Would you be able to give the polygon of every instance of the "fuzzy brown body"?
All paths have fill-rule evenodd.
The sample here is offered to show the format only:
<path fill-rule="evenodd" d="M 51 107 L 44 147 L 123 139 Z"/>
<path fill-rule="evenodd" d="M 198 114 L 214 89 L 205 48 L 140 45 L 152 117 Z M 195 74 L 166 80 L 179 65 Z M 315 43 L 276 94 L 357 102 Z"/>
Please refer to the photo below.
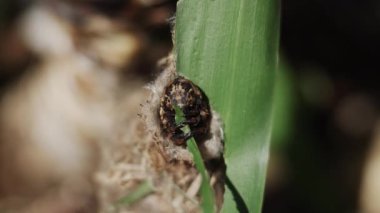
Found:
<path fill-rule="evenodd" d="M 178 145 L 184 145 L 187 139 L 193 136 L 197 142 L 202 141 L 208 137 L 210 129 L 211 114 L 208 99 L 201 89 L 192 82 L 181 76 L 176 78 L 164 89 L 164 93 L 160 100 L 159 112 L 158 113 L 163 136 L 168 138 Z M 184 124 L 176 123 L 175 116 L 175 107 L 181 108 L 185 117 Z M 181 129 L 184 125 L 189 125 L 191 131 L 191 135 L 186 135 Z"/>

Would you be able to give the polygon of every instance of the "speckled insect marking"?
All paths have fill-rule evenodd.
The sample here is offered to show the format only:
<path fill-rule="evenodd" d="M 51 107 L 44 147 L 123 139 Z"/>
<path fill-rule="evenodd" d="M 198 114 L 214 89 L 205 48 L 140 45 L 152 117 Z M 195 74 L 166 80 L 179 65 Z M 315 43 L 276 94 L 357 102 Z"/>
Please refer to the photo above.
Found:
<path fill-rule="evenodd" d="M 186 141 L 189 137 L 194 137 L 197 142 L 204 138 L 209 134 L 211 115 L 208 99 L 199 87 L 189 80 L 181 76 L 179 76 L 172 81 L 169 85 L 165 87 L 163 96 L 161 98 L 158 113 L 163 136 L 168 138 L 178 145 L 184 145 Z M 182 123 L 175 123 L 175 107 L 179 107 L 183 112 L 186 120 Z M 189 125 L 191 132 L 190 134 L 184 134 L 181 129 L 184 125 Z"/>

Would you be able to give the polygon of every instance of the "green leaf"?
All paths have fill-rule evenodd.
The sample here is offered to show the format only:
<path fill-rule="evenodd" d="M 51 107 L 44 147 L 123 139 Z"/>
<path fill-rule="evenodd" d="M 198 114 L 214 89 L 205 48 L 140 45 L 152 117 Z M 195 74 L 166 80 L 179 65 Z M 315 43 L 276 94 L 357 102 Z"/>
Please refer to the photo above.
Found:
<path fill-rule="evenodd" d="M 195 165 L 197 169 L 200 173 L 202 178 L 201 189 L 200 187 L 201 197 L 201 205 L 203 212 L 207 213 L 208 212 L 213 212 L 215 203 L 214 200 L 214 196 L 213 191 L 211 187 L 208 175 L 204 163 L 197 145 L 194 139 L 190 138 L 187 142 L 187 146 L 188 150 L 192 153 L 194 160 Z"/>
<path fill-rule="evenodd" d="M 296 111 L 296 99 L 295 101 L 296 93 L 295 86 L 295 81 L 291 67 L 287 64 L 284 58 L 280 58 L 280 61 L 276 77 L 276 82 L 274 100 L 274 115 L 272 135 L 272 140 L 271 149 L 276 151 L 280 151 L 287 148 L 288 144 L 291 140 L 292 135 L 295 130 L 294 123 L 294 115 Z"/>
<path fill-rule="evenodd" d="M 201 205 L 202 211 L 206 213 L 209 212 L 214 212 L 214 195 L 210 183 L 206 168 L 202 157 L 197 145 L 197 144 L 192 136 L 187 142 L 187 149 L 192 153 L 194 161 L 194 163 L 198 171 L 201 175 L 202 179 L 200 191 L 201 193 Z M 177 124 L 181 123 L 185 120 L 185 116 L 183 112 L 180 108 L 175 106 L 174 108 L 175 110 L 175 121 Z M 181 129 L 184 133 L 185 134 L 190 133 L 190 129 L 188 125 L 186 125 Z"/>
<path fill-rule="evenodd" d="M 144 181 L 146 182 L 141 183 L 137 188 L 126 196 L 121 198 L 117 202 L 118 205 L 130 205 L 136 202 L 146 196 L 152 192 L 153 192 L 153 188 L 152 184 L 148 181 Z"/>
<path fill-rule="evenodd" d="M 278 0 L 180 0 L 177 5 L 176 32 L 175 41 L 177 56 L 177 70 L 200 86 L 206 93 L 214 109 L 220 113 L 225 124 L 225 154 L 227 166 L 228 185 L 225 197 L 224 212 L 261 212 L 266 170 L 268 158 L 271 124 L 274 81 L 278 54 L 279 4 Z"/>

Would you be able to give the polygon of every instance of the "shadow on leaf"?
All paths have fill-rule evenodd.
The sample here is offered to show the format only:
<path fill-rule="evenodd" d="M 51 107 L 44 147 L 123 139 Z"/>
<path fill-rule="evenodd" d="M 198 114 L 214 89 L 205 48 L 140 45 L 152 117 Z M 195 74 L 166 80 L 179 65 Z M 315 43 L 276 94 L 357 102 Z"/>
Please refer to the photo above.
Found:
<path fill-rule="evenodd" d="M 249 213 L 248 208 L 243 198 L 240 194 L 239 192 L 231 181 L 227 175 L 226 180 L 226 185 L 231 192 L 233 197 L 235 201 L 237 210 L 241 213 Z"/>

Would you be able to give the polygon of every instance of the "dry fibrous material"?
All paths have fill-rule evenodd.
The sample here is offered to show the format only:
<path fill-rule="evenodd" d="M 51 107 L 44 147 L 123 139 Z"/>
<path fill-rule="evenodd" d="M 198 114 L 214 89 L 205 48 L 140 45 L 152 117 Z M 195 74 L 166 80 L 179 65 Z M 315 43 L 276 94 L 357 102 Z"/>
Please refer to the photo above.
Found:
<path fill-rule="evenodd" d="M 191 162 L 191 155 L 184 149 L 179 150 L 173 147 L 172 152 L 168 153 L 167 148 L 168 143 L 163 141 L 158 133 L 156 115 L 153 111 L 152 105 L 144 100 L 152 96 L 151 91 L 143 90 L 137 90 L 135 95 L 128 94 L 123 97 L 123 100 L 116 111 L 121 112 L 124 108 L 129 110 L 123 114 L 119 114 L 119 121 L 115 131 L 114 145 L 106 148 L 104 154 L 108 160 L 103 161 L 102 169 L 97 175 L 97 180 L 99 184 L 99 196 L 101 203 L 101 211 L 107 212 L 111 211 L 154 212 L 196 212 L 199 204 L 197 195 L 200 185 L 198 174 Z M 118 200 L 131 194 L 144 182 L 149 182 L 152 186 L 152 190 L 148 195 L 131 204 L 116 204 Z M 138 103 L 143 103 L 141 109 Z M 154 99 L 149 98 L 150 102 Z"/>
<path fill-rule="evenodd" d="M 183 146 L 176 145 L 168 138 L 164 137 L 159 123 L 158 108 L 165 87 L 178 76 L 175 67 L 173 56 L 168 57 L 162 60 L 160 64 L 162 71 L 155 81 L 147 86 L 148 90 L 145 94 L 136 96 L 137 99 L 131 102 L 130 97 L 125 99 L 125 103 L 120 105 L 120 109 L 130 108 L 130 104 L 145 100 L 139 112 L 135 109 L 139 116 L 134 117 L 129 114 L 130 119 L 126 119 L 120 126 L 127 129 L 119 129 L 118 146 L 110 147 L 109 152 L 110 160 L 104 166 L 104 170 L 96 175 L 102 189 L 100 195 L 102 203 L 102 211 L 160 212 L 198 212 L 200 199 L 199 192 L 202 180 L 198 172 L 194 167 L 191 153 Z M 210 137 L 200 143 L 199 147 L 211 177 L 211 183 L 215 191 L 217 205 L 220 209 L 223 201 L 225 168 L 223 156 L 223 134 L 220 117 L 213 111 L 210 128 Z M 133 193 L 144 182 L 152 183 L 152 191 L 145 196 L 131 204 L 125 205 L 121 204 L 115 205 L 116 201 Z"/>

